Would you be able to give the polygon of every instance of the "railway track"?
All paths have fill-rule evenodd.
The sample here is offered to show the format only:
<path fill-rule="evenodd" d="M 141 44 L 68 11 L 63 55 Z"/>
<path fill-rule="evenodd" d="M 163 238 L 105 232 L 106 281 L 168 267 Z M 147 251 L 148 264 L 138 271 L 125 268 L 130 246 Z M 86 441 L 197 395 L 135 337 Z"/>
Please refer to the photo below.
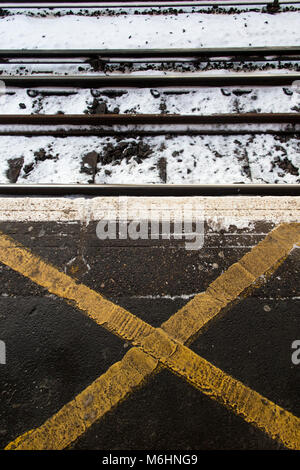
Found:
<path fill-rule="evenodd" d="M 205 404 L 204 416 L 197 396 L 188 408 L 187 431 L 180 432 L 180 448 L 223 447 L 274 448 L 299 448 L 297 402 L 293 387 L 286 394 L 286 371 L 291 369 L 289 353 L 276 361 L 267 381 L 276 395 L 262 397 L 259 378 L 252 383 L 253 360 L 257 362 L 264 381 L 270 368 L 268 350 L 265 364 L 259 356 L 261 344 L 278 345 L 289 352 L 296 324 L 298 292 L 290 285 L 297 263 L 298 224 L 300 187 L 300 72 L 296 72 L 300 56 L 300 47 L 287 47 L 136 49 L 0 50 L 0 149 L 0 178 L 10 184 L 0 184 L 2 304 L 3 346 L 7 338 L 9 364 L 17 365 L 4 379 L 1 446 L 7 448 L 100 448 L 99 436 L 115 436 L 115 416 L 110 412 L 108 428 L 101 418 L 111 410 L 105 404 L 117 406 L 127 392 L 129 396 L 160 361 L 188 381 L 193 374 L 186 359 L 200 371 L 193 384 L 211 397 L 210 390 L 221 390 L 212 397 L 227 405 L 225 412 Z M 293 63 L 294 71 L 188 73 L 135 75 L 128 72 L 108 75 L 98 73 L 102 64 L 166 62 L 206 63 L 259 62 Z M 170 354 L 164 350 L 176 346 L 172 338 L 194 337 L 204 323 L 244 296 L 253 286 L 262 288 L 259 294 L 246 300 L 225 329 L 225 342 L 220 351 L 210 347 L 218 344 L 219 331 L 204 343 L 203 358 L 190 352 Z M 150 410 L 149 426 L 136 433 L 136 416 L 130 412 L 120 439 L 131 428 L 135 430 L 129 444 L 136 447 L 155 448 L 163 436 L 177 447 L 176 432 L 172 434 L 174 404 L 164 403 L 158 393 L 157 415 Z M 43 75 L 20 67 L 19 72 L 7 73 L 8 65 L 90 64 L 95 69 L 88 75 L 85 69 Z M 129 357 L 110 339 L 93 338 L 92 318 L 126 341 L 142 348 Z M 128 0 L 120 4 L 128 8 L 194 6 L 212 8 L 207 2 L 139 2 Z M 103 344 L 102 371 L 96 376 L 89 356 Z M 75 8 L 119 7 L 120 3 L 76 3 Z M 240 361 L 234 362 L 238 349 L 251 373 L 240 376 Z M 255 1 L 244 3 L 227 1 L 224 8 L 242 4 L 267 7 L 267 2 Z M 147 340 L 158 330 L 160 356 Z M 17 3 L 12 8 L 46 8 L 39 3 Z M 245 431 L 229 414 L 231 410 L 246 421 Z M 218 369 L 207 361 L 210 354 L 222 359 Z M 173 310 L 179 303 L 174 322 L 165 312 L 169 304 Z M 280 269 L 262 292 L 263 284 L 279 265 Z M 197 425 L 211 419 L 210 434 Z M 172 390 L 173 384 L 163 379 L 161 390 Z M 72 381 L 69 364 L 79 365 Z M 132 308 L 145 313 L 141 318 L 128 312 Z M 86 345 L 88 367 L 81 361 Z M 282 365 L 283 379 L 279 378 L 276 362 Z M 185 243 L 195 234 L 197 246 Z M 122 355 L 111 360 L 106 351 Z M 76 307 L 88 314 L 86 318 L 77 314 Z M 229 361 L 233 377 L 225 375 Z M 74 9 L 74 2 L 57 6 Z M 157 399 L 150 389 L 149 403 Z M 194 429 L 202 435 L 193 441 Z M 140 360 L 149 349 L 150 359 Z M 99 371 L 99 360 L 95 357 L 95 371 Z M 247 427 L 251 423 L 258 427 L 252 432 Z M 111 448 L 124 448 L 113 441 Z M 146 234 L 142 234 L 144 220 L 147 224 Z M 71 300 L 65 309 L 61 300 Z M 17 346 L 11 352 L 11 337 Z M 64 352 L 69 361 L 60 360 Z M 219 388 L 220 377 L 226 386 Z M 165 432 L 163 419 L 170 428 Z M 55 368 L 53 380 L 47 380 Z M 42 360 L 35 364 L 42 350 Z M 282 338 L 283 320 L 286 332 Z M 299 5 L 300 1 L 284 4 Z"/>
<path fill-rule="evenodd" d="M 54 138 L 48 145 L 56 139 L 99 137 L 112 137 L 112 145 L 119 145 L 114 143 L 115 139 L 121 139 L 125 146 L 129 146 L 128 151 L 132 153 L 132 145 L 127 142 L 135 138 L 138 146 L 141 138 L 158 137 L 165 136 L 165 145 L 169 145 L 168 140 L 181 136 L 192 138 L 192 136 L 219 136 L 223 138 L 230 137 L 245 136 L 248 140 L 250 135 L 257 136 L 270 135 L 275 137 L 290 138 L 294 141 L 299 140 L 300 126 L 300 113 L 235 113 L 202 115 L 194 114 L 75 114 L 0 114 L 0 136 L 23 137 L 39 138 L 44 136 Z M 132 189 L 130 185 L 124 184 L 124 193 L 122 187 L 109 184 L 101 185 L 96 185 L 101 194 L 132 194 L 140 194 L 144 191 L 154 195 L 181 194 L 180 189 L 166 185 L 166 190 L 157 192 L 153 185 L 140 186 Z M 241 191 L 230 186 L 225 190 L 232 194 L 248 194 L 247 183 Z M 31 140 L 23 144 L 31 146 L 33 157 L 37 154 L 39 148 L 34 149 L 35 142 Z M 90 181 L 94 186 L 96 171 L 96 162 L 87 173 L 94 175 Z M 195 184 L 195 194 L 206 194 L 204 186 Z M 290 187 L 285 194 L 296 194 L 299 186 L 295 185 Z M 183 194 L 194 194 L 191 187 L 186 186 Z M 218 191 L 218 185 L 209 187 L 209 194 Z M 270 187 L 266 190 L 266 194 L 273 194 L 275 190 Z M 45 158 L 53 159 L 44 150 Z M 278 160 L 276 165 L 285 165 L 287 164 Z M 109 173 L 115 170 L 104 168 Z M 161 176 L 166 184 L 167 177 Z M 137 161 L 143 162 L 137 154 Z M 194 145 L 204 144 L 195 141 Z M 63 192 L 63 188 L 59 186 L 59 191 Z M 75 141 L 70 146 L 78 145 Z M 214 145 L 208 141 L 207 146 Z M 83 153 L 80 158 L 86 159 Z M 149 148 L 149 140 L 145 147 Z M 156 152 L 155 146 L 151 152 Z M 78 153 L 83 152 L 78 147 Z M 294 175 L 295 168 L 291 167 Z M 26 185 L 25 192 L 29 190 Z M 104 149 L 106 144 L 103 140 Z M 159 160 L 154 166 L 159 164 Z M 90 194 L 88 189 L 86 194 Z"/>
<path fill-rule="evenodd" d="M 253 60 L 265 60 L 269 56 L 282 60 L 284 59 L 289 60 L 294 57 L 299 60 L 300 52 L 300 46 L 278 46 L 274 47 L 231 47 L 209 48 L 182 48 L 160 49 L 68 49 L 67 50 L 61 49 L 50 50 L 44 49 L 18 49 L 0 50 L 0 61 L 4 62 L 8 59 L 50 59 L 89 58 L 96 58 L 109 60 L 113 58 L 122 59 L 134 59 L 134 58 L 146 60 L 150 58 L 168 59 L 173 58 L 195 58 L 206 61 L 211 58 L 229 58 L 233 60 L 241 60 L 245 58 Z"/>
<path fill-rule="evenodd" d="M 162 94 L 190 94 L 190 89 L 219 88 L 226 97 L 230 95 L 226 87 L 242 87 L 234 92 L 237 96 L 252 92 L 247 87 L 267 88 L 282 87 L 287 96 L 296 95 L 300 81 L 300 73 L 293 71 L 286 73 L 279 71 L 229 72 L 191 72 L 155 74 L 113 73 L 107 74 L 98 72 L 97 67 L 108 64 L 168 62 L 175 63 L 189 61 L 195 63 L 228 63 L 243 62 L 267 64 L 271 62 L 299 64 L 300 46 L 252 47 L 141 49 L 0 49 L 0 61 L 4 72 L 0 77 L 5 86 L 1 93 L 11 95 L 25 92 L 33 101 L 35 97 L 75 96 L 81 90 L 90 90 L 94 101 L 101 100 L 106 88 L 115 91 L 149 89 L 157 105 L 160 94 L 154 88 L 163 88 Z M 194 137 L 203 136 L 230 137 L 271 136 L 278 147 L 276 139 L 292 139 L 294 151 L 299 137 L 300 112 L 294 112 L 265 112 L 261 110 L 249 112 L 234 112 L 195 113 L 176 113 L 164 110 L 160 114 L 140 111 L 94 111 L 88 106 L 87 110 L 75 114 L 70 112 L 44 113 L 33 110 L 33 114 L 0 114 L 0 137 L 25 138 L 53 137 L 48 145 L 52 147 L 52 142 L 70 138 L 106 137 L 111 138 L 109 145 L 116 146 L 119 139 L 127 145 L 130 138 L 140 142 L 141 138 L 165 136 L 165 143 L 175 136 Z M 74 192 L 87 195 L 100 194 L 129 194 L 138 195 L 249 194 L 298 194 L 298 184 L 271 185 L 242 184 L 228 185 L 168 185 L 166 176 L 161 177 L 165 184 L 134 185 L 96 184 L 95 177 L 96 165 L 94 163 L 92 184 L 72 186 Z M 72 64 L 87 63 L 95 67 L 93 73 L 59 74 L 61 75 L 27 72 L 23 75 L 7 74 L 6 67 L 12 64 Z M 21 194 L 53 194 L 71 195 L 71 185 L 25 185 L 17 183 Z M 296 167 L 285 158 L 270 163 L 280 169 L 288 168 L 292 175 L 296 176 Z M 55 158 L 44 153 L 36 162 Z M 200 5 L 200 2 L 175 2 L 181 5 Z M 9 185 L 1 188 L 11 194 L 15 185 Z M 32 170 L 30 162 L 23 176 L 27 178 Z M 253 5 L 265 5 L 265 2 L 249 2 Z M 206 146 L 214 148 L 213 141 L 207 141 Z M 247 157 L 242 156 L 243 164 L 247 166 Z M 235 152 L 244 152 L 241 148 L 235 148 Z M 137 154 L 136 159 L 142 164 L 142 159 Z M 132 6 L 138 2 L 124 2 Z M 198 145 L 200 141 L 196 140 L 191 145 Z M 156 6 L 162 6 L 161 2 L 155 2 Z M 247 145 L 251 140 L 242 140 Z M 232 5 L 241 3 L 231 1 Z M 143 2 L 148 6 L 152 2 Z M 84 5 L 77 3 L 78 8 Z M 217 156 L 218 151 L 212 150 Z M 36 3 L 37 8 L 42 4 Z"/>
<path fill-rule="evenodd" d="M 4 2 L 1 8 L 77 8 L 101 8 L 140 7 L 181 7 L 185 6 L 190 7 L 212 7 L 221 6 L 225 8 L 235 6 L 266 6 L 273 3 L 271 2 L 260 0 L 234 0 L 222 1 L 212 0 L 208 2 L 199 0 L 176 0 L 172 1 L 152 0 L 145 1 L 127 0 L 118 1 L 112 0 L 107 0 L 103 2 L 85 2 L 80 0 L 69 2 L 44 1 L 34 0 L 30 2 L 22 0 L 17 0 L 14 2 Z M 300 1 L 298 0 L 291 1 L 287 0 L 283 0 L 279 3 L 284 6 L 291 5 L 299 5 Z"/>
<path fill-rule="evenodd" d="M 56 137 L 79 136 L 121 136 L 126 137 L 174 135 L 187 135 L 191 136 L 206 135 L 289 135 L 298 136 L 300 132 L 300 115 L 296 113 L 254 113 L 232 114 L 203 115 L 149 114 L 121 114 L 67 115 L 63 114 L 49 115 L 0 115 L 0 136 L 51 136 Z M 250 128 L 246 125 L 257 125 Z M 14 126 L 13 130 L 6 126 Z"/>
<path fill-rule="evenodd" d="M 167 195 L 217 194 L 224 187 L 225 194 L 259 194 L 259 188 L 266 194 L 296 194 L 300 185 L 279 184 L 274 186 L 263 182 L 296 182 L 298 173 L 295 163 L 295 154 L 299 146 L 300 116 L 296 113 L 282 115 L 271 114 L 198 116 L 146 115 L 50 115 L 9 116 L 0 116 L 0 143 L 4 153 L 12 154 L 8 164 L 7 177 L 16 187 L 25 183 L 24 191 L 29 193 L 33 182 L 77 182 L 72 188 L 77 195 L 77 184 L 81 182 L 96 188 L 96 194 L 100 194 Z M 274 168 L 274 176 L 266 170 L 258 170 L 263 161 L 266 167 Z M 148 182 L 137 187 L 129 183 L 135 181 Z M 80 189 L 80 194 L 94 194 L 88 190 Z M 65 183 L 57 188 L 63 195 Z M 252 147 L 262 154 L 256 157 Z M 175 181 L 182 181 L 182 191 Z M 236 184 L 223 186 L 221 181 Z M 44 187 L 37 186 L 36 195 L 40 189 L 44 192 Z M 45 185 L 45 192 L 54 186 Z M 261 185 L 254 185 L 255 181 L 261 181 Z M 212 184 L 202 184 L 205 180 Z M 73 170 L 68 171 L 69 164 Z"/>
<path fill-rule="evenodd" d="M 83 75 L 63 76 L 27 75 L 21 76 L 1 75 L 1 79 L 4 84 L 9 87 L 25 88 L 36 87 L 68 87 L 89 88 L 112 87 L 133 87 L 138 88 L 161 87 L 167 86 L 172 87 L 195 87 L 199 86 L 206 87 L 239 86 L 243 85 L 248 86 L 291 86 L 295 81 L 300 79 L 300 73 L 290 73 L 286 74 L 280 73 L 231 73 L 229 74 L 203 74 L 159 75 L 102 75 Z"/>
<path fill-rule="evenodd" d="M 123 115 L 117 114 L 65 115 L 66 114 L 46 115 L 0 115 L 0 124 L 35 125 L 61 125 L 65 124 L 74 125 L 94 125 L 92 126 L 103 125 L 107 126 L 116 125 L 123 125 L 127 126 L 134 125 L 176 125 L 183 124 L 187 125 L 200 124 L 276 124 L 300 124 L 300 114 L 296 113 L 245 113 L 243 114 L 226 114 L 204 115 L 192 115 L 160 114 L 156 115 L 146 114 L 127 114 Z"/>
<path fill-rule="evenodd" d="M 30 50 L 22 49 L 0 50 L 0 63 L 5 64 L 73 64 L 88 63 L 96 68 L 109 63 L 152 63 L 189 62 L 204 63 L 211 62 L 215 63 L 250 62 L 282 62 L 286 61 L 290 62 L 295 61 L 299 62 L 300 56 L 300 47 L 296 46 L 292 47 L 255 47 L 225 48 L 192 48 L 150 49 L 84 49 L 66 50 L 60 49 L 52 50 L 34 49 Z"/>
<path fill-rule="evenodd" d="M 151 196 L 156 197 L 169 196 L 173 197 L 180 196 L 247 196 L 300 196 L 300 185 L 296 184 L 241 184 L 215 185 L 211 184 L 197 185 L 196 184 L 190 185 L 160 184 L 133 185 L 122 184 L 111 185 L 107 184 L 103 185 L 99 184 L 62 184 L 58 185 L 54 184 L 0 184 L 0 195 L 29 196 L 84 196 L 88 197 L 103 196 Z"/>

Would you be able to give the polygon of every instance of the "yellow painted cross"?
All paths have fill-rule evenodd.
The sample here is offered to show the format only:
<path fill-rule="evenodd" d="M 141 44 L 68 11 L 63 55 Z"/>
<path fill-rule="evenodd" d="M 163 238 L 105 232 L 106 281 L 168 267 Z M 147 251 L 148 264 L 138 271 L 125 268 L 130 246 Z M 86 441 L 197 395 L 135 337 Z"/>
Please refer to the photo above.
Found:
<path fill-rule="evenodd" d="M 295 416 L 227 374 L 189 349 L 186 345 L 194 339 L 204 325 L 240 297 L 246 295 L 250 288 L 260 285 L 262 276 L 270 276 L 287 257 L 295 245 L 300 243 L 300 224 L 293 223 L 280 225 L 266 236 L 259 244 L 210 284 L 206 292 L 197 295 L 159 328 L 154 328 L 128 311 L 108 300 L 98 293 L 70 277 L 32 253 L 20 244 L 4 234 L 0 234 L 0 261 L 57 296 L 71 302 L 79 309 L 97 323 L 133 345 L 120 361 L 113 365 L 89 386 L 39 427 L 20 436 L 5 449 L 64 449 L 78 438 L 93 424 L 140 386 L 152 375 L 165 367 L 185 380 L 211 398 L 221 403 L 248 422 L 254 425 L 290 449 L 300 449 L 300 418 Z"/>

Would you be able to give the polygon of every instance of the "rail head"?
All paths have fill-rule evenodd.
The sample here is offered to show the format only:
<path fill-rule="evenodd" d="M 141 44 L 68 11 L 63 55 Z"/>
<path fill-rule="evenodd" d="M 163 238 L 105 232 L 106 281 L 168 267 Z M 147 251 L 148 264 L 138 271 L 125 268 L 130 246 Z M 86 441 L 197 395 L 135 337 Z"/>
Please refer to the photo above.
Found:
<path fill-rule="evenodd" d="M 184 125 L 203 124 L 300 124 L 300 114 L 296 112 L 291 113 L 238 113 L 203 115 L 159 114 L 57 114 L 0 114 L 0 125 L 31 125 L 35 126 L 50 125 L 80 125 L 103 126 L 122 125 L 126 126 L 135 125 L 177 125 L 184 124 Z"/>
<path fill-rule="evenodd" d="M 247 195 L 258 196 L 300 196 L 300 184 L 242 184 L 214 185 L 210 184 L 198 185 L 153 184 L 139 185 L 132 185 L 118 184 L 114 185 L 104 184 L 72 184 L 68 185 L 42 184 L 0 184 L 0 196 L 59 196 L 70 197 L 79 196 L 84 197 L 107 196 L 138 196 L 142 197 L 151 196 L 155 197 L 170 196 L 243 196 Z"/>
<path fill-rule="evenodd" d="M 222 1 L 214 0 L 207 1 L 203 0 L 176 0 L 172 1 L 164 0 L 146 0 L 142 1 L 134 0 L 126 0 L 120 1 L 112 0 L 108 0 L 100 2 L 90 2 L 79 0 L 75 0 L 67 2 L 31 0 L 30 2 L 21 0 L 16 0 L 13 2 L 5 2 L 1 4 L 1 8 L 10 8 L 14 9 L 23 8 L 71 8 L 75 9 L 90 8 L 138 8 L 153 7 L 158 8 L 173 7 L 199 7 L 212 8 L 221 7 L 225 8 L 232 7 L 267 6 L 268 4 L 272 4 L 272 1 L 264 0 L 220 0 Z M 300 0 L 296 0 L 292 1 L 288 0 L 282 0 L 278 3 L 285 6 L 300 4 Z"/>
<path fill-rule="evenodd" d="M 168 75 L 112 75 L 97 74 L 89 75 L 53 75 L 49 76 L 45 75 L 25 75 L 21 76 L 9 75 L 1 75 L 1 80 L 6 87 L 16 87 L 16 88 L 52 86 L 57 87 L 98 88 L 109 86 L 114 87 L 122 86 L 138 88 L 178 86 L 191 86 L 198 87 L 209 86 L 213 87 L 228 86 L 239 86 L 243 85 L 248 86 L 291 86 L 296 81 L 300 80 L 300 72 L 282 73 L 251 73 L 208 74 L 204 73 Z"/>
<path fill-rule="evenodd" d="M 65 57 L 82 57 L 80 56 L 103 58 L 142 57 L 191 57 L 195 56 L 200 57 L 204 57 L 219 56 L 224 57 L 233 55 L 236 56 L 273 55 L 300 54 L 300 46 L 266 46 L 260 47 L 252 46 L 250 47 L 231 47 L 189 48 L 164 48 L 160 49 L 156 48 L 138 49 L 83 49 L 0 49 L 0 57 L 11 58 L 19 57 L 42 58 Z"/>

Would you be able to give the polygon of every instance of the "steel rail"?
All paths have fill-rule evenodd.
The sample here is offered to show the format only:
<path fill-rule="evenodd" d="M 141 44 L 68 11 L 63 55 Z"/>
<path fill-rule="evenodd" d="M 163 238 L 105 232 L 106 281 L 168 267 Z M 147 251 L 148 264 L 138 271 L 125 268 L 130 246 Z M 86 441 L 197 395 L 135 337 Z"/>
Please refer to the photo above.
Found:
<path fill-rule="evenodd" d="M 202 74 L 160 75 L 162 76 L 152 75 L 148 76 L 144 75 L 89 75 L 67 76 L 63 75 L 59 76 L 31 75 L 18 76 L 10 75 L 1 75 L 0 79 L 6 86 L 15 87 L 34 87 L 53 86 L 87 88 L 114 87 L 122 86 L 139 88 L 152 87 L 177 86 L 190 86 L 194 87 L 201 86 L 234 86 L 238 85 L 255 86 L 287 86 L 300 79 L 300 73 L 229 73 L 227 74 Z"/>
<path fill-rule="evenodd" d="M 128 58 L 161 58 L 165 59 L 170 58 L 194 58 L 206 60 L 213 57 L 229 58 L 232 57 L 263 58 L 267 56 L 278 57 L 294 55 L 299 57 L 300 53 L 300 46 L 279 46 L 275 47 L 235 47 L 201 48 L 182 48 L 160 49 L 66 49 L 0 49 L 0 60 L 15 58 L 35 58 L 54 58 L 58 59 L 65 58 L 76 58 L 103 59 L 120 58 L 124 59 Z"/>
<path fill-rule="evenodd" d="M 100 129 L 80 129 L 30 130 L 8 130 L 2 131 L 0 127 L 0 136 L 8 136 L 12 137 L 16 136 L 29 137 L 43 137 L 45 136 L 57 138 L 76 137 L 118 137 L 129 138 L 163 136 L 197 136 L 201 135 L 206 136 L 234 136 L 257 135 L 280 135 L 293 137 L 295 138 L 300 136 L 300 130 L 290 129 L 286 129 L 274 130 L 270 129 L 260 130 L 255 129 L 245 130 L 233 129 L 227 130 L 221 129 L 215 130 L 207 129 L 194 129 L 178 130 L 174 129 L 168 130 L 164 129 L 150 130 L 122 130 Z"/>
<path fill-rule="evenodd" d="M 265 6 L 271 3 L 266 0 L 239 0 L 218 1 L 216 0 L 207 1 L 191 0 L 182 0 L 184 1 L 176 0 L 172 1 L 152 0 L 147 1 L 127 0 L 120 1 L 110 0 L 95 2 L 85 2 L 81 0 L 74 0 L 71 2 L 59 2 L 55 1 L 51 2 L 47 1 L 33 0 L 30 2 L 22 0 L 17 0 L 14 2 L 5 2 L 0 6 L 4 8 L 74 8 L 78 9 L 85 8 L 104 8 L 143 7 L 191 7 L 215 7 L 219 6 L 226 7 L 239 6 L 243 7 L 254 6 Z M 288 1 L 290 0 L 281 0 L 279 5 L 298 5 L 300 0 Z"/>
<path fill-rule="evenodd" d="M 4 114 L 0 115 L 0 124 L 16 125 L 60 125 L 64 124 L 75 125 L 89 125 L 94 126 L 105 125 L 143 125 L 184 124 L 188 125 L 197 124 L 240 124 L 244 123 L 251 124 L 271 123 L 290 124 L 300 124 L 300 113 L 294 113 L 258 113 L 197 115 L 163 114 L 65 114 L 57 114 L 53 115 L 45 114 L 31 114 L 33 115 L 19 114 L 15 115 L 9 114 Z"/>
<path fill-rule="evenodd" d="M 12 196 L 83 196 L 87 197 L 102 196 L 119 196 L 123 195 L 132 196 L 154 196 L 158 197 L 165 196 L 223 196 L 230 195 L 281 196 L 300 196 L 300 184 L 241 184 L 219 185 L 171 185 L 165 184 L 129 185 L 74 184 L 67 185 L 43 184 L 0 184 L 0 195 Z"/>

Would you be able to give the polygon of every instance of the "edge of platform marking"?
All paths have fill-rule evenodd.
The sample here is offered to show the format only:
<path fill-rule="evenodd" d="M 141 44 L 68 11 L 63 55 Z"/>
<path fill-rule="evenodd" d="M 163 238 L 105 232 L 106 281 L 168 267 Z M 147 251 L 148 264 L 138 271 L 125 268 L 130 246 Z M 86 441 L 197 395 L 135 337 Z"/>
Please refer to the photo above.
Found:
<path fill-rule="evenodd" d="M 169 211 L 172 221 L 172 212 L 178 213 L 179 208 L 192 202 L 204 210 L 206 218 L 210 217 L 233 220 L 237 223 L 243 219 L 251 221 L 267 219 L 276 223 L 285 222 L 297 222 L 300 218 L 300 197 L 294 196 L 285 196 L 281 197 L 271 196 L 244 196 L 234 197 L 230 196 L 218 197 L 209 196 L 173 197 L 135 197 L 131 196 L 109 197 L 98 197 L 86 198 L 78 197 L 73 199 L 65 197 L 0 197 L 0 221 L 44 222 L 55 221 L 60 223 L 67 222 L 81 221 L 85 222 L 96 221 L 102 218 L 110 211 L 117 213 L 120 206 L 126 200 L 129 219 L 136 216 L 138 210 L 142 218 L 144 212 L 148 217 L 150 209 L 159 210 Z"/>
<path fill-rule="evenodd" d="M 189 340 L 202 326 L 251 286 L 263 275 L 270 274 L 288 255 L 300 238 L 300 224 L 282 224 L 270 233 L 257 245 L 211 284 L 205 293 L 197 295 L 157 330 L 121 307 L 114 304 L 82 284 L 77 284 L 73 279 L 34 255 L 27 249 L 6 235 L 0 235 L 0 261 L 60 297 L 73 301 L 77 307 L 97 322 L 124 339 L 140 347 L 134 348 L 127 353 L 122 360 L 111 367 L 85 390 L 37 429 L 24 434 L 8 445 L 6 449 L 63 449 L 85 432 L 88 427 L 128 395 L 162 364 L 189 382 L 208 396 L 219 401 L 232 410 L 246 421 L 265 431 L 271 438 L 279 440 L 287 447 L 293 449 L 300 449 L 300 419 L 244 385 L 194 353 L 180 342 Z M 110 394 L 105 393 L 109 389 Z"/>

